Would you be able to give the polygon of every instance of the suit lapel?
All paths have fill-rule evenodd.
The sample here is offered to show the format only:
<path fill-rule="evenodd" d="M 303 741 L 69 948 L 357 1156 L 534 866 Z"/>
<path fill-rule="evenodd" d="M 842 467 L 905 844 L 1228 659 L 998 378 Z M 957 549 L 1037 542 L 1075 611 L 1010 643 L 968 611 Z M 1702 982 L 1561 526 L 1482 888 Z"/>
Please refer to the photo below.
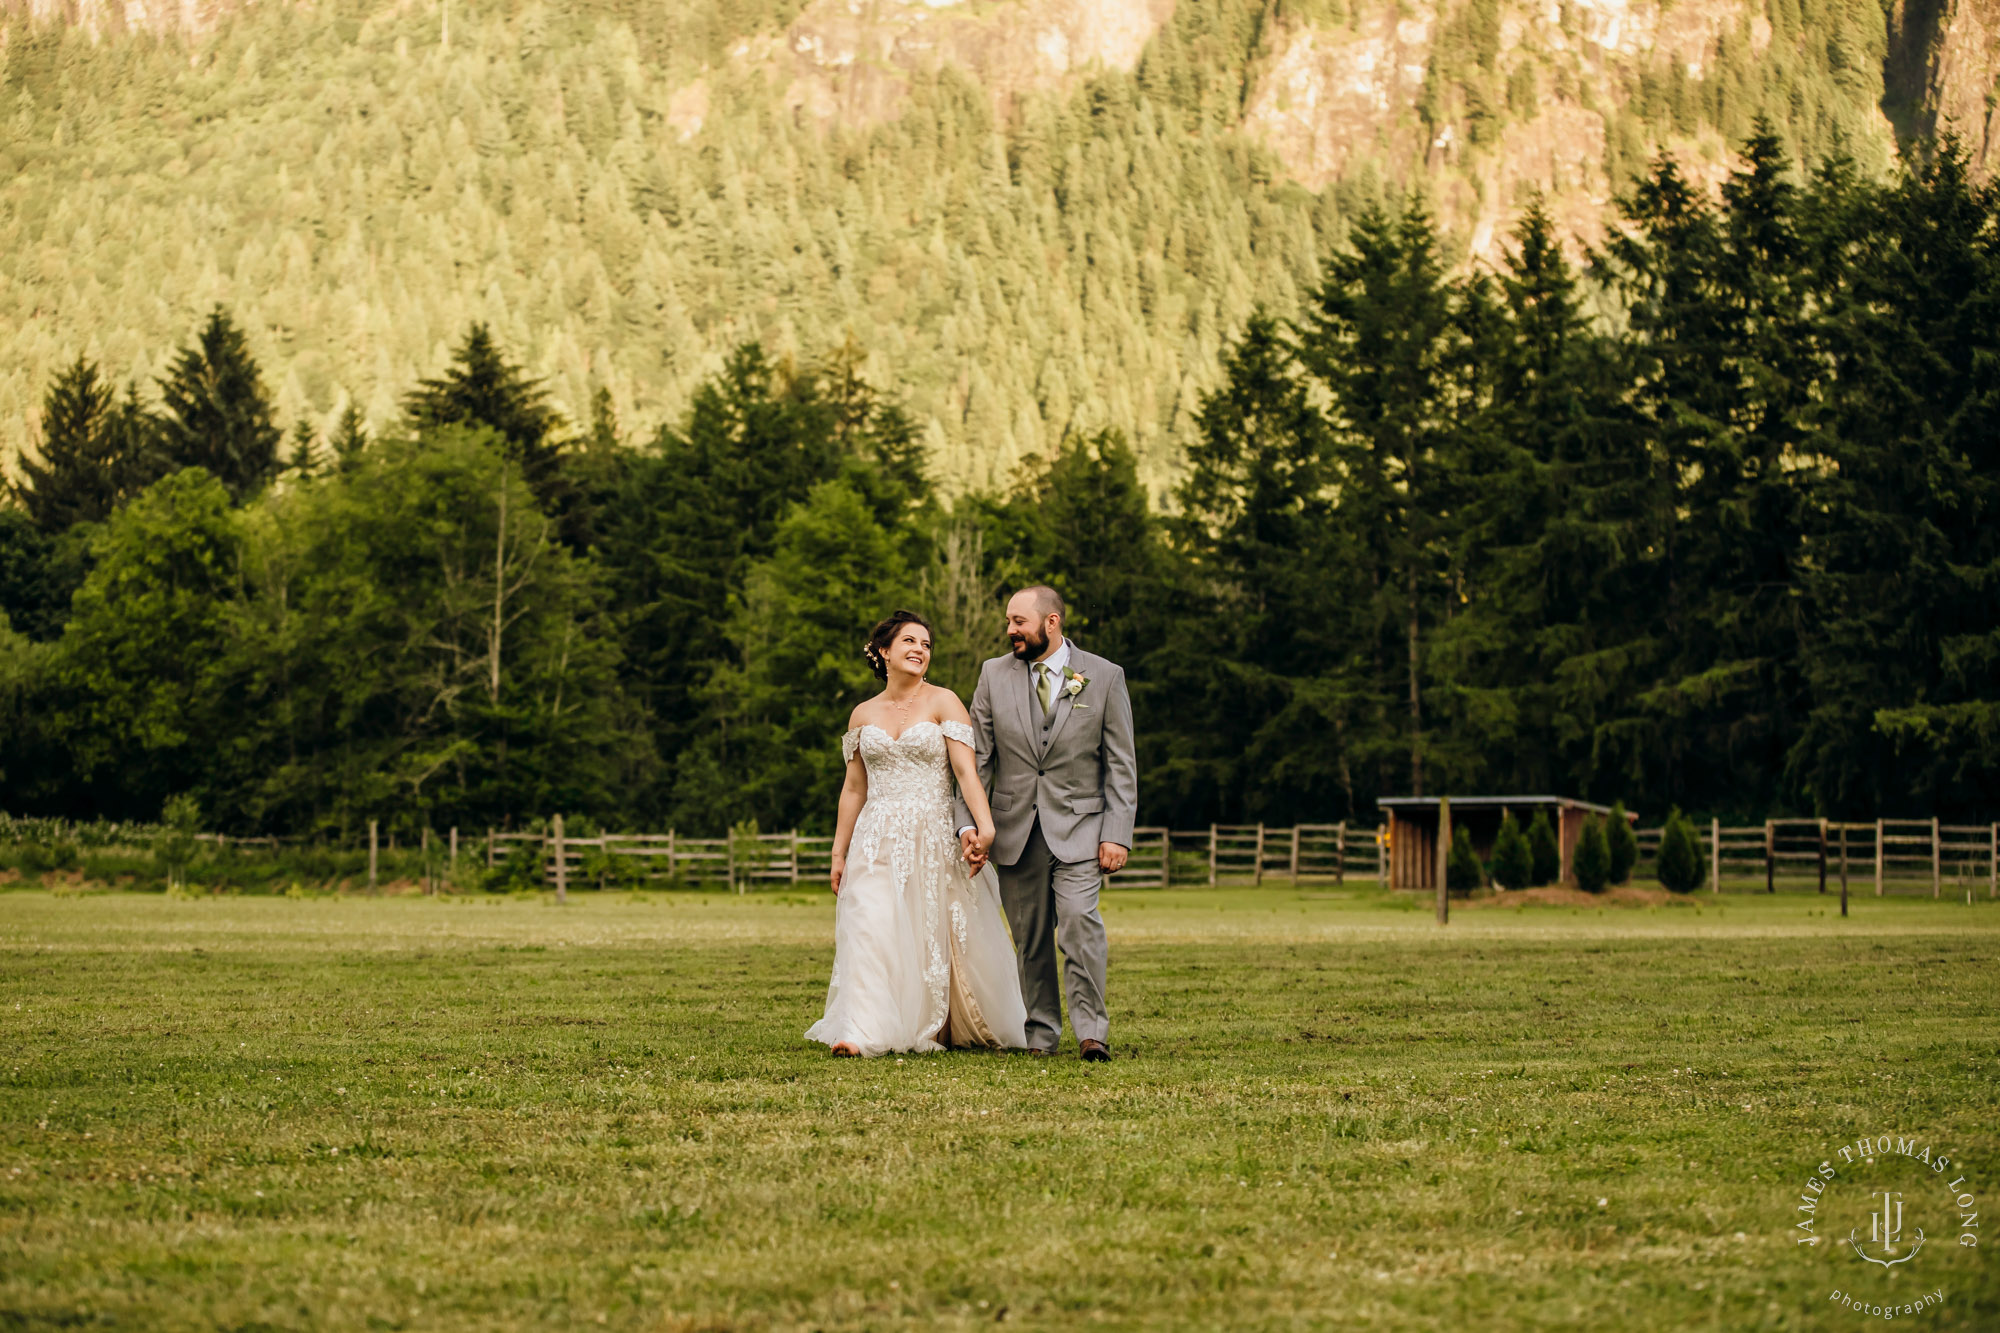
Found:
<path fill-rule="evenodd" d="M 1044 757 L 1052 749 L 1072 709 L 1072 698 L 1063 690 L 1067 682 L 1059 678 L 1057 682 L 1057 698 L 1054 715 L 1048 733 L 1047 742 L 1041 747 Z M 1068 665 L 1071 671 L 1081 670 L 1081 653 L 1072 643 Z"/>
<path fill-rule="evenodd" d="M 1034 717 L 1033 674 L 1030 667 L 1017 658 L 1012 661 L 1009 670 L 1016 682 L 1010 692 L 1016 701 L 1014 706 L 1028 750 L 1032 753 L 1038 751 L 1039 719 Z"/>

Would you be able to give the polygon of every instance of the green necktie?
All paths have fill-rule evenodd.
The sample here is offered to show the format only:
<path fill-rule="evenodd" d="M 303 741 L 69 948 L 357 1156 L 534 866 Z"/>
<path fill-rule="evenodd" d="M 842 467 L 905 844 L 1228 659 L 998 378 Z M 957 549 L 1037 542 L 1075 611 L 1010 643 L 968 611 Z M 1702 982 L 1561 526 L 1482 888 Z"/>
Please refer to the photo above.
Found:
<path fill-rule="evenodd" d="M 1036 668 L 1040 678 L 1037 689 L 1039 698 L 1043 709 L 1045 720 L 1051 715 L 1055 696 L 1054 685 L 1054 672 L 1044 663 L 1037 663 Z"/>

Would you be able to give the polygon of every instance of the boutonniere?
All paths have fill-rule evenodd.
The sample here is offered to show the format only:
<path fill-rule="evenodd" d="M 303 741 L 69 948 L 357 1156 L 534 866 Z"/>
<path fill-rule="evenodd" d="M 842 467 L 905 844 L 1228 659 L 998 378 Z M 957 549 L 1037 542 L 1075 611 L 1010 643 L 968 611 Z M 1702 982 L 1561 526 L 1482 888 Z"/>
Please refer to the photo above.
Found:
<path fill-rule="evenodd" d="M 1086 676 L 1065 665 L 1063 672 L 1065 682 L 1062 691 L 1063 696 L 1073 700 L 1080 695 L 1089 682 Z"/>

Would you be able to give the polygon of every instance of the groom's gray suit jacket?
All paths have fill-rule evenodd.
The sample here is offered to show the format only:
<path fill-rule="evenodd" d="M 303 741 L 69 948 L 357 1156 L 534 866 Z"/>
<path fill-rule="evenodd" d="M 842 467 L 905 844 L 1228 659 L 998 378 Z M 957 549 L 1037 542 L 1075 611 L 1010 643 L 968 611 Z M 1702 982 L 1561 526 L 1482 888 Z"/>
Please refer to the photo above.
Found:
<path fill-rule="evenodd" d="M 1079 695 L 1060 694 L 1045 730 L 1029 664 L 1007 655 L 985 661 L 970 709 L 979 777 L 991 800 L 997 834 L 991 857 L 1000 866 L 1018 862 L 1037 818 L 1053 857 L 1062 862 L 1095 861 L 1100 841 L 1130 847 L 1136 818 L 1136 764 L 1132 713 L 1123 668 L 1082 650 L 1071 640 L 1069 667 L 1088 680 Z M 960 800 L 959 828 L 974 823 Z"/>

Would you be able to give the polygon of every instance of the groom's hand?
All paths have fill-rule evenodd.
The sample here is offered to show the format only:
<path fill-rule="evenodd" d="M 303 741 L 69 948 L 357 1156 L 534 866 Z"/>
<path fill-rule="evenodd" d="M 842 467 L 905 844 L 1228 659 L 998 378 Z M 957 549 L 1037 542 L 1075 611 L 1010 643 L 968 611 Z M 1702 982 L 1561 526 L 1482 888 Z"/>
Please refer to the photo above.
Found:
<path fill-rule="evenodd" d="M 1119 844 L 1108 842 L 1101 842 L 1098 851 L 1098 862 L 1101 869 L 1107 874 L 1114 874 L 1123 869 L 1128 860 L 1129 852 L 1127 848 Z"/>
<path fill-rule="evenodd" d="M 984 865 L 987 855 L 981 844 L 976 828 L 968 828 L 960 833 L 962 855 L 972 873 L 977 873 Z"/>

